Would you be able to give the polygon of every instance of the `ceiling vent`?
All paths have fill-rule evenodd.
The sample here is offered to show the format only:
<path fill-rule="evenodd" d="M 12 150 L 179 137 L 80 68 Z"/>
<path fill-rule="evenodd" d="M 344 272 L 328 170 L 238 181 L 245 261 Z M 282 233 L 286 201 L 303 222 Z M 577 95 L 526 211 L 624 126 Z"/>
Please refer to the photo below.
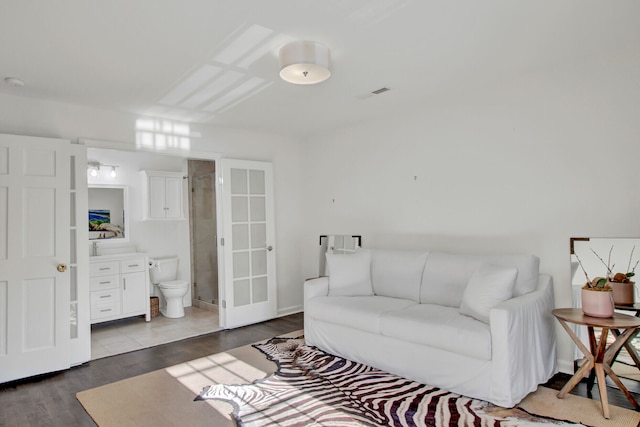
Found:
<path fill-rule="evenodd" d="M 381 94 L 390 90 L 390 89 L 386 87 L 381 87 L 383 88 L 380 88 L 371 92 L 372 94 L 377 95 Z"/>

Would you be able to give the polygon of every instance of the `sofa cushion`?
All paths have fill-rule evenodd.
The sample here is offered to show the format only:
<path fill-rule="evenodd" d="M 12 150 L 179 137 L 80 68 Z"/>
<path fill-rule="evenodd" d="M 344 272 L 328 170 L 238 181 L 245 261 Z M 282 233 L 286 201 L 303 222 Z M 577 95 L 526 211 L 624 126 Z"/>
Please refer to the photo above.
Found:
<path fill-rule="evenodd" d="M 444 305 L 451 307 L 460 307 L 466 285 L 472 274 L 484 264 L 490 264 L 507 267 L 515 267 L 518 271 L 513 296 L 519 296 L 534 291 L 537 287 L 539 271 L 539 258 L 532 255 L 461 255 L 436 252 L 430 252 L 427 258 L 421 286 L 420 303 Z"/>
<path fill-rule="evenodd" d="M 419 304 L 399 310 L 387 311 L 381 319 L 381 331 L 382 335 L 437 348 L 482 360 L 491 360 L 491 336 L 489 326 L 470 317 L 461 315 L 457 308 L 428 304 Z"/>
<path fill-rule="evenodd" d="M 409 299 L 419 303 L 420 293 L 420 287 L 425 263 L 428 252 L 397 251 L 385 250 L 371 250 L 371 276 L 374 294 L 378 295 L 397 298 Z"/>
<path fill-rule="evenodd" d="M 489 312 L 493 307 L 502 302 L 512 298 L 518 270 L 514 267 L 503 267 L 490 264 L 485 264 L 473 273 L 466 287 L 464 292 L 460 309 L 460 313 L 474 318 L 488 324 L 489 322 Z"/>
<path fill-rule="evenodd" d="M 327 297 L 318 297 L 308 300 L 305 305 L 305 314 L 311 317 L 322 321 L 344 325 L 357 329 L 377 334 L 380 334 L 380 319 L 387 311 L 394 310 L 402 310 L 406 308 L 418 304 L 412 301 L 379 296 L 329 296 Z"/>
<path fill-rule="evenodd" d="M 360 250 L 352 254 L 335 254 L 327 253 L 326 257 L 330 272 L 329 281 L 329 295 L 336 296 L 356 296 L 373 295 L 373 290 L 371 280 L 371 255 L 369 250 Z"/>

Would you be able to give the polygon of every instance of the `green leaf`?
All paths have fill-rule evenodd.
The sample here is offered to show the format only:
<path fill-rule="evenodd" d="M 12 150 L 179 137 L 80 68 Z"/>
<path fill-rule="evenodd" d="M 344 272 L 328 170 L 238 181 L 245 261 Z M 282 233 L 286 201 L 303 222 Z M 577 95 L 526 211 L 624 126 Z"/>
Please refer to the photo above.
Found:
<path fill-rule="evenodd" d="M 629 278 L 635 276 L 635 273 L 633 272 L 628 272 L 630 273 L 626 273 L 626 276 Z"/>
<path fill-rule="evenodd" d="M 607 281 L 607 279 L 606 278 L 602 278 L 596 282 L 596 287 L 604 287 L 606 285 Z"/>

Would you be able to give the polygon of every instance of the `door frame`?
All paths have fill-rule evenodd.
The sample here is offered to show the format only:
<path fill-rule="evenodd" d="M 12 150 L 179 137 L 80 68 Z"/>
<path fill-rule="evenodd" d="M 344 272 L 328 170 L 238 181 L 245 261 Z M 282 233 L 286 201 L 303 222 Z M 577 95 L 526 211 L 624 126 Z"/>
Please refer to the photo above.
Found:
<path fill-rule="evenodd" d="M 223 236 L 223 231 L 222 212 L 223 208 L 219 173 L 221 162 L 225 157 L 222 153 L 199 149 L 182 150 L 177 148 L 154 149 L 153 147 L 143 146 L 138 147 L 134 144 L 115 141 L 109 141 L 93 139 L 80 139 L 80 143 L 85 145 L 88 148 L 96 148 L 107 149 L 126 152 L 147 152 L 157 154 L 167 155 L 181 158 L 185 160 L 206 160 L 215 162 L 216 166 L 216 231 L 217 237 L 216 242 L 217 248 L 219 295 L 218 299 L 219 323 L 220 328 L 227 329 L 224 309 L 222 307 L 220 294 L 222 286 L 221 278 L 224 279 L 224 256 L 221 249 L 221 243 Z"/>

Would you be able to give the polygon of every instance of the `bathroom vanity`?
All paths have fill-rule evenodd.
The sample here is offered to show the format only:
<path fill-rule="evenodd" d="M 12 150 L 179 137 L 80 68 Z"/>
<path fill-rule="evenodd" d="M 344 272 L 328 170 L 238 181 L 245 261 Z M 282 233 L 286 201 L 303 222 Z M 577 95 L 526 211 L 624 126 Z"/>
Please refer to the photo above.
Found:
<path fill-rule="evenodd" d="M 90 316 L 92 324 L 102 322 L 141 315 L 145 315 L 145 320 L 149 322 L 151 318 L 150 311 L 148 261 L 148 257 L 143 253 L 131 253 L 96 256 L 90 257 Z"/>

